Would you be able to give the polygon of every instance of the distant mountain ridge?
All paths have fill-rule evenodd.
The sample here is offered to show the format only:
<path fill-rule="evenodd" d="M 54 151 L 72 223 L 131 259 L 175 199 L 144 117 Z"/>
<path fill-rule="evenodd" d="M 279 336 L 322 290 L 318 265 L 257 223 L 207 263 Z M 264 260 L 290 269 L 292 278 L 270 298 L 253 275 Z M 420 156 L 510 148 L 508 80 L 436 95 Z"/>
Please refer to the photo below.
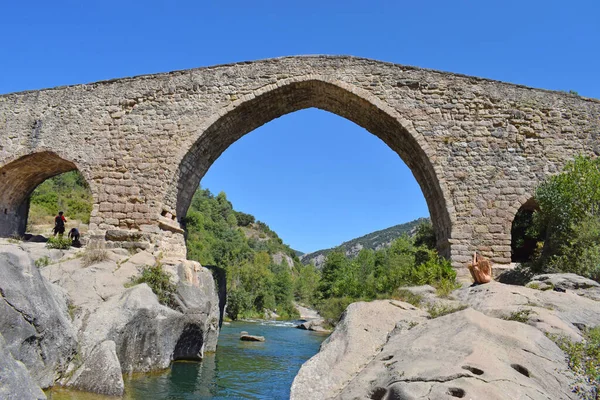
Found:
<path fill-rule="evenodd" d="M 325 261 L 327 254 L 336 249 L 343 248 L 347 257 L 356 257 L 362 248 L 377 250 L 389 246 L 393 240 L 405 234 L 413 236 L 416 230 L 416 227 L 422 223 L 429 221 L 429 218 L 422 217 L 406 223 L 400 224 L 381 230 L 376 231 L 354 239 L 344 242 L 340 246 L 333 248 L 319 250 L 314 252 L 301 255 L 300 260 L 304 265 L 312 263 L 319 269 Z"/>

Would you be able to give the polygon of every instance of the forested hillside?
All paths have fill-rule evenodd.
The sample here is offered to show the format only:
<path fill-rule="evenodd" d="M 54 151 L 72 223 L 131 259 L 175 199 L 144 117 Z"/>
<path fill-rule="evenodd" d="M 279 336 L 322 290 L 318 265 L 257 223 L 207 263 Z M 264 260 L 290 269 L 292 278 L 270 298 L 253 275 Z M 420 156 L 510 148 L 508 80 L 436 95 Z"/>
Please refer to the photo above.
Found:
<path fill-rule="evenodd" d="M 362 249 L 378 250 L 390 246 L 393 241 L 406 233 L 409 237 L 414 235 L 416 231 L 416 227 L 421 224 L 429 222 L 429 218 L 420 218 L 409 222 L 400 224 L 381 230 L 370 233 L 343 243 L 339 247 L 320 250 L 314 252 L 301 255 L 300 259 L 303 264 L 313 264 L 319 268 L 321 268 L 325 261 L 327 255 L 333 251 L 343 251 L 346 256 L 352 258 L 357 256 Z"/>
<path fill-rule="evenodd" d="M 262 317 L 265 310 L 274 311 L 282 317 L 292 317 L 298 315 L 292 303 L 294 299 L 306 303 L 314 303 L 319 276 L 316 270 L 311 266 L 305 266 L 300 263 L 295 251 L 283 243 L 282 239 L 263 222 L 255 220 L 254 216 L 241 212 L 235 211 L 223 192 L 215 196 L 207 189 L 199 189 L 195 194 L 185 220 L 187 235 L 188 258 L 199 261 L 202 265 L 215 265 L 225 269 L 227 273 L 228 297 L 227 311 L 231 318 L 246 317 Z"/>
<path fill-rule="evenodd" d="M 35 189 L 30 198 L 30 207 L 28 223 L 30 225 L 53 224 L 53 217 L 60 211 L 64 211 L 68 220 L 78 220 L 86 224 L 89 223 L 90 215 L 92 208 L 92 197 L 91 192 L 83 176 L 77 171 L 71 171 L 46 180 Z"/>

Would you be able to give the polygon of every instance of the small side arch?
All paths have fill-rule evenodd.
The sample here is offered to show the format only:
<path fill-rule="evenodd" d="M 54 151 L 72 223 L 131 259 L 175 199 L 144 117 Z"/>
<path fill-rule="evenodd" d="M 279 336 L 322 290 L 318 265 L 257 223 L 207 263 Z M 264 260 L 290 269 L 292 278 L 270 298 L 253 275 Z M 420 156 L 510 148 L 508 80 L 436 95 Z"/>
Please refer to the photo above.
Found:
<path fill-rule="evenodd" d="M 47 179 L 60 174 L 79 169 L 74 162 L 65 159 L 52 151 L 41 151 L 22 156 L 0 167 L 0 237 L 6 237 L 16 234 L 21 236 L 25 233 L 29 208 L 29 197 L 36 187 Z"/>
<path fill-rule="evenodd" d="M 539 238 L 532 236 L 529 230 L 533 222 L 533 215 L 539 208 L 538 204 L 534 197 L 530 197 L 524 201 L 515 213 L 511 226 L 511 262 L 525 262 L 530 261 L 536 250 Z"/>

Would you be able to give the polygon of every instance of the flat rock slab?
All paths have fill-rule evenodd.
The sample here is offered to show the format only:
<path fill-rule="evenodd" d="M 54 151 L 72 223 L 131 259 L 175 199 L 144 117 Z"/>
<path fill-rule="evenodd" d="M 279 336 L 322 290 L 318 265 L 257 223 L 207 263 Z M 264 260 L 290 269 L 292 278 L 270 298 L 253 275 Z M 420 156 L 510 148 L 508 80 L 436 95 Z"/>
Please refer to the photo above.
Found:
<path fill-rule="evenodd" d="M 456 398 L 497 400 L 504 399 L 575 399 L 579 396 L 570 391 L 575 378 L 566 365 L 564 353 L 540 331 L 526 324 L 489 317 L 473 309 L 468 309 L 431 320 L 408 329 L 393 332 L 372 361 L 362 369 L 358 375 L 341 390 L 324 393 L 322 399 L 447 399 Z"/>
<path fill-rule="evenodd" d="M 331 398 L 353 379 L 375 356 L 386 341 L 389 334 L 396 329 L 403 329 L 414 324 L 426 321 L 427 313 L 407 303 L 391 300 L 380 300 L 367 303 L 363 302 L 353 303 L 347 308 L 332 335 L 322 343 L 320 352 L 303 365 L 293 382 L 291 390 L 291 399 L 324 399 Z"/>
<path fill-rule="evenodd" d="M 545 291 L 519 286 L 508 285 L 496 282 L 491 283 L 464 288 L 454 291 L 452 295 L 462 302 L 487 315 L 498 318 L 513 318 L 516 314 L 524 312 L 528 313 L 527 323 L 547 333 L 569 336 L 573 340 L 581 340 L 581 327 L 592 327 L 600 325 L 600 302 L 569 292 L 563 293 L 550 290 Z"/>

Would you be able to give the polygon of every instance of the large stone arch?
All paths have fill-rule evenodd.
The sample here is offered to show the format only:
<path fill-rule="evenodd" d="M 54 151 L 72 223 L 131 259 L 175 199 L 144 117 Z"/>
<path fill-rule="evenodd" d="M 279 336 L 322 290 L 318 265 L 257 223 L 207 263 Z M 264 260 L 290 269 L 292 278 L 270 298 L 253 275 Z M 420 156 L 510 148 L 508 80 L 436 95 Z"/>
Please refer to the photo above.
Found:
<path fill-rule="evenodd" d="M 246 134 L 276 118 L 305 108 L 318 108 L 338 115 L 352 121 L 384 141 L 409 167 L 420 186 L 426 200 L 437 237 L 439 251 L 449 258 L 451 254 L 450 241 L 453 216 L 447 205 L 451 203 L 445 183 L 431 161 L 436 155 L 421 135 L 413 129 L 411 123 L 382 101 L 361 89 L 340 81 L 331 80 L 321 77 L 309 76 L 285 80 L 276 85 L 268 86 L 257 91 L 232 104 L 207 121 L 199 131 L 197 138 L 187 151 L 180 153 L 181 161 L 171 188 L 167 193 L 163 215 L 181 221 L 186 214 L 193 195 L 201 179 L 216 159 L 232 144 Z"/>
<path fill-rule="evenodd" d="M 178 190 L 197 183 L 203 172 L 235 138 L 280 115 L 307 107 L 323 108 L 355 122 L 380 136 L 390 147 L 395 148 L 421 184 L 438 231 L 443 233 L 441 247 L 456 268 L 465 267 L 475 250 L 487 254 L 497 265 L 511 262 L 511 222 L 522 198 L 550 175 L 557 173 L 576 155 L 600 155 L 600 101 L 566 93 L 548 91 L 479 78 L 347 56 L 297 56 L 222 65 L 28 92 L 0 95 L 0 168 L 28 153 L 50 151 L 76 164 L 89 182 L 95 202 L 90 221 L 90 232 L 109 241 L 108 245 L 124 247 L 138 245 L 156 252 L 185 252 L 180 220 L 186 209 L 184 198 L 178 202 Z M 271 104 L 271 108 L 262 108 L 259 116 L 253 106 Z M 274 97 L 280 101 L 261 101 Z"/>
<path fill-rule="evenodd" d="M 36 187 L 47 179 L 63 173 L 79 169 L 76 164 L 53 151 L 45 150 L 39 151 L 14 157 L 0 167 L 0 236 L 21 235 L 25 233 L 29 209 L 29 197 Z"/>

